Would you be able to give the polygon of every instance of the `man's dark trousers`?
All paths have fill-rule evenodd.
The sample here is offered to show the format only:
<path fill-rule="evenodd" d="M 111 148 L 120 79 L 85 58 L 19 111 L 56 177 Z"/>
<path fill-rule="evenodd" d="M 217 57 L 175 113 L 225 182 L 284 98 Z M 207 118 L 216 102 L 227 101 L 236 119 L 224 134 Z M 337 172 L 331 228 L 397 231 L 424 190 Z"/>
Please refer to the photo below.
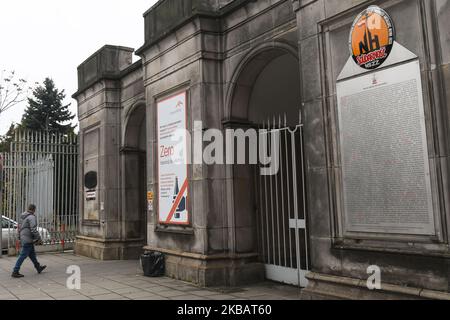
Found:
<path fill-rule="evenodd" d="M 40 265 L 38 261 L 36 256 L 34 244 L 24 244 L 22 248 L 20 255 L 16 263 L 14 270 L 14 272 L 19 272 L 22 265 L 25 260 L 25 259 L 29 257 L 33 263 L 36 270 L 39 270 Z"/>

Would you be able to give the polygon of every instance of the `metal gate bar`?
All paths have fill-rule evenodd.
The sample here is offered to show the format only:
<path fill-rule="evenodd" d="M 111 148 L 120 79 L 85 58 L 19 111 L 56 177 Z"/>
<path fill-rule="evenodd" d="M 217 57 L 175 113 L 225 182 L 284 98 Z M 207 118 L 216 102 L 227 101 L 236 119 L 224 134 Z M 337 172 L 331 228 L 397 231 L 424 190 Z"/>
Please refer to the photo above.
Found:
<path fill-rule="evenodd" d="M 310 268 L 310 263 L 308 247 L 308 237 L 306 217 L 306 207 L 305 178 L 303 148 L 303 129 L 302 125 L 291 128 L 287 126 L 286 117 L 283 122 L 281 118 L 272 120 L 259 129 L 264 129 L 259 138 L 264 140 L 262 145 L 270 151 L 273 137 L 279 136 L 279 171 L 273 176 L 261 176 L 260 167 L 256 166 L 255 179 L 256 193 L 258 235 L 261 258 L 266 267 L 266 278 L 305 287 L 307 285 L 306 274 Z"/>
<path fill-rule="evenodd" d="M 4 163 L 2 184 L 3 192 L 0 208 L 4 220 L 11 224 L 6 229 L 2 229 L 3 238 L 2 249 L 10 250 L 17 249 L 17 223 L 21 215 L 30 203 L 36 204 L 39 231 L 44 241 L 44 246 L 49 250 L 59 250 L 70 249 L 73 245 L 76 236 L 78 217 L 78 197 L 77 193 L 78 187 L 78 141 L 75 135 L 68 135 L 37 132 L 22 131 L 16 133 L 13 141 L 10 146 L 10 152 L 3 154 Z"/>

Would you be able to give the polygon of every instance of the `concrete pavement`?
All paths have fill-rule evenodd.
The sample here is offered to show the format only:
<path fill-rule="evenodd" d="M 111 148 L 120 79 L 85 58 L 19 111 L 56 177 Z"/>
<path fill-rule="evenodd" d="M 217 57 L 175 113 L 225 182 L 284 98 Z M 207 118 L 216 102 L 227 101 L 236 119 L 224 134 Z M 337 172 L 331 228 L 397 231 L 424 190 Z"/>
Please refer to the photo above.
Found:
<path fill-rule="evenodd" d="M 83 257 L 76 256 L 71 253 L 63 253 L 59 254 L 46 254 L 37 256 L 41 263 L 49 266 L 42 275 L 38 275 L 34 269 L 29 259 L 25 261 L 21 272 L 26 277 L 21 279 L 11 279 L 11 273 L 16 257 L 4 257 L 0 259 L 0 300 L 295 300 L 300 299 L 300 289 L 271 282 L 237 288 L 200 288 L 188 283 L 164 277 L 160 278 L 152 278 L 144 277 L 139 261 L 99 261 Z M 79 266 L 81 270 L 81 290 L 71 290 L 67 288 L 66 283 L 70 274 L 66 274 L 68 267 L 73 265 Z"/>

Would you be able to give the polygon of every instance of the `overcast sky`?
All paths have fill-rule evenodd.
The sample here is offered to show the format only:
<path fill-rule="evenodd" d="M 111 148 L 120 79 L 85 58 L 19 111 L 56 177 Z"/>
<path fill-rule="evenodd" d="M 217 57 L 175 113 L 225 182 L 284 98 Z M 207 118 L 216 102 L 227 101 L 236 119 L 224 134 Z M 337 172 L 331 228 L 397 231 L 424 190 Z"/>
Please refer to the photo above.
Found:
<path fill-rule="evenodd" d="M 77 89 L 77 66 L 102 46 L 106 44 L 127 46 L 137 49 L 144 43 L 144 24 L 143 13 L 154 4 L 156 0 L 51 0 L 22 0 L 6 1 L 0 0 L 0 70 L 15 70 L 17 75 L 28 80 L 32 84 L 43 81 L 47 77 L 52 77 L 58 88 L 66 91 L 66 103 L 71 103 L 71 111 L 76 113 L 76 102 L 70 97 Z M 4 134 L 12 122 L 20 122 L 26 103 L 0 115 L 0 134 Z"/>

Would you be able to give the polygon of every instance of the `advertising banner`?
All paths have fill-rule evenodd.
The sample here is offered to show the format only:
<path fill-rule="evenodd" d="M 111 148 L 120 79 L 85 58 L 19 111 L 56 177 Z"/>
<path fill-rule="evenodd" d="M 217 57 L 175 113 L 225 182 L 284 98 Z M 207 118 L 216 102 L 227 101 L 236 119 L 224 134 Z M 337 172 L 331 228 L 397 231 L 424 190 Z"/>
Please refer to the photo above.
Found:
<path fill-rule="evenodd" d="M 187 225 L 190 223 L 187 205 L 189 188 L 188 184 L 187 157 L 187 93 L 184 92 L 162 100 L 157 103 L 158 125 L 158 162 L 159 190 L 158 195 L 159 223 L 164 224 Z"/>

